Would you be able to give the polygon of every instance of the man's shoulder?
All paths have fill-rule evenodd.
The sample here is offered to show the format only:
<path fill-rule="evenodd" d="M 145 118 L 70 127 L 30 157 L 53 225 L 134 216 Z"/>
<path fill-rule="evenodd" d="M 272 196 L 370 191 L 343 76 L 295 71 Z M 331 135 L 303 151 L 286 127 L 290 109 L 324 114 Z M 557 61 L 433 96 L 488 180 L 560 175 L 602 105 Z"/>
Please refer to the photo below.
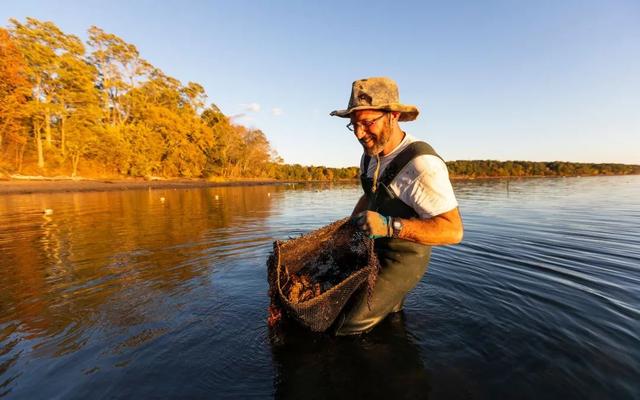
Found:
<path fill-rule="evenodd" d="M 425 174 L 432 175 L 443 172 L 447 172 L 447 167 L 445 162 L 438 155 L 434 154 L 422 154 L 413 158 L 407 165 L 405 169 L 411 169 L 413 173 L 416 177 Z"/>
<path fill-rule="evenodd" d="M 414 186 L 424 184 L 430 181 L 444 179 L 449 181 L 448 170 L 446 164 L 439 156 L 432 154 L 420 154 L 408 161 L 398 172 L 395 179 L 391 182 L 400 189 L 401 187 L 405 188 Z"/>
<path fill-rule="evenodd" d="M 425 141 L 418 139 L 412 135 L 406 134 L 406 137 L 400 150 L 395 156 L 394 159 L 403 154 L 402 158 L 406 161 L 405 165 L 418 164 L 423 167 L 434 163 L 439 164 L 438 161 L 446 167 L 446 165 L 439 155 L 431 145 Z"/>

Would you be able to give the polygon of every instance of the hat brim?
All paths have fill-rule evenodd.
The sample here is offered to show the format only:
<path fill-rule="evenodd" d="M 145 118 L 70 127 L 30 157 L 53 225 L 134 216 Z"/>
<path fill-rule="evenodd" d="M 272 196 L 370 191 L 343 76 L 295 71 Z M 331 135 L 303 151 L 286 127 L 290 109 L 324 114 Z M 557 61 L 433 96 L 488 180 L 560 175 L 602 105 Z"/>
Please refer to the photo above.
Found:
<path fill-rule="evenodd" d="M 400 112 L 401 114 L 398 121 L 412 121 L 416 119 L 419 114 L 419 111 L 416 106 L 393 103 L 395 104 L 390 104 L 378 106 L 359 106 L 344 110 L 335 110 L 330 113 L 331 116 L 337 116 L 343 118 L 349 118 L 351 113 L 355 111 L 362 110 L 378 110 Z"/>

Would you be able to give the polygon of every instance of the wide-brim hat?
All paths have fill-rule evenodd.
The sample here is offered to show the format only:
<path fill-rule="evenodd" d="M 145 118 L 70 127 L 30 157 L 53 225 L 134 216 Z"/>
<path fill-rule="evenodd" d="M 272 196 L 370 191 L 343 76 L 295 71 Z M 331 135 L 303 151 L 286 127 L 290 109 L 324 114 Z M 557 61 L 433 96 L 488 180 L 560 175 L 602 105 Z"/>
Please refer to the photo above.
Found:
<path fill-rule="evenodd" d="M 347 110 L 336 110 L 331 112 L 330 115 L 345 118 L 349 118 L 351 113 L 358 110 L 379 110 L 400 112 L 399 121 L 412 121 L 416 119 L 419 113 L 418 107 L 411 105 L 407 105 L 400 103 L 398 86 L 394 80 L 384 77 L 373 77 L 353 81 L 351 95 Z"/>

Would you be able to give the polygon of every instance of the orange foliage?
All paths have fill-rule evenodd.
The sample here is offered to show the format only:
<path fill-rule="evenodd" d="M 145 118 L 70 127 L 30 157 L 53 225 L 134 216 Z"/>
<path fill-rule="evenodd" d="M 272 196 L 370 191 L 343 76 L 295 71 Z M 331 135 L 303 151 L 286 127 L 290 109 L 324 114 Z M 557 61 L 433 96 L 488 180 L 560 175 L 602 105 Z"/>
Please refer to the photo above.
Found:
<path fill-rule="evenodd" d="M 30 87 L 25 75 L 25 70 L 26 66 L 24 58 L 13 42 L 8 32 L 4 29 L 0 28 L 0 149 L 6 140 L 21 144 L 25 143 L 27 138 L 20 134 L 23 131 L 21 119 L 23 116 L 24 105 L 27 101 L 27 96 L 29 95 Z"/>

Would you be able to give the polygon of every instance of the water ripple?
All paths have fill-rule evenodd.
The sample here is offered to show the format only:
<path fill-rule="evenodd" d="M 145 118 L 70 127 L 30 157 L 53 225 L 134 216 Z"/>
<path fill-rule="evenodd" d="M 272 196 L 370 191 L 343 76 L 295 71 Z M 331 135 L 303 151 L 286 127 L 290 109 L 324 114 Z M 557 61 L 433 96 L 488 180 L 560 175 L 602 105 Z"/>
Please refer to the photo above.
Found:
<path fill-rule="evenodd" d="M 355 186 L 286 186 L 0 196 L 0 380 L 0 398 L 153 398 L 272 397 L 286 384 L 310 385 L 314 377 L 298 373 L 276 357 L 265 322 L 268 302 L 265 265 L 273 241 L 296 237 L 349 214 L 362 191 Z M 607 177 L 601 178 L 455 182 L 465 226 L 465 239 L 462 245 L 435 248 L 428 273 L 405 301 L 406 333 L 400 337 L 411 351 L 397 354 L 419 359 L 406 374 L 414 378 L 428 375 L 433 398 L 449 398 L 464 395 L 471 398 L 640 398 L 640 291 L 640 177 Z M 359 373 L 342 365 L 334 372 L 356 389 L 377 350 L 394 354 L 396 336 L 383 336 L 345 345 L 351 363 L 363 362 Z M 327 350 L 341 343 L 313 338 L 314 352 L 302 358 L 322 377 L 338 355 Z M 387 378 L 402 380 L 407 357 L 403 365 L 384 364 Z M 282 376 L 302 381 L 287 383 Z M 55 211 L 43 216 L 45 207 Z"/>

